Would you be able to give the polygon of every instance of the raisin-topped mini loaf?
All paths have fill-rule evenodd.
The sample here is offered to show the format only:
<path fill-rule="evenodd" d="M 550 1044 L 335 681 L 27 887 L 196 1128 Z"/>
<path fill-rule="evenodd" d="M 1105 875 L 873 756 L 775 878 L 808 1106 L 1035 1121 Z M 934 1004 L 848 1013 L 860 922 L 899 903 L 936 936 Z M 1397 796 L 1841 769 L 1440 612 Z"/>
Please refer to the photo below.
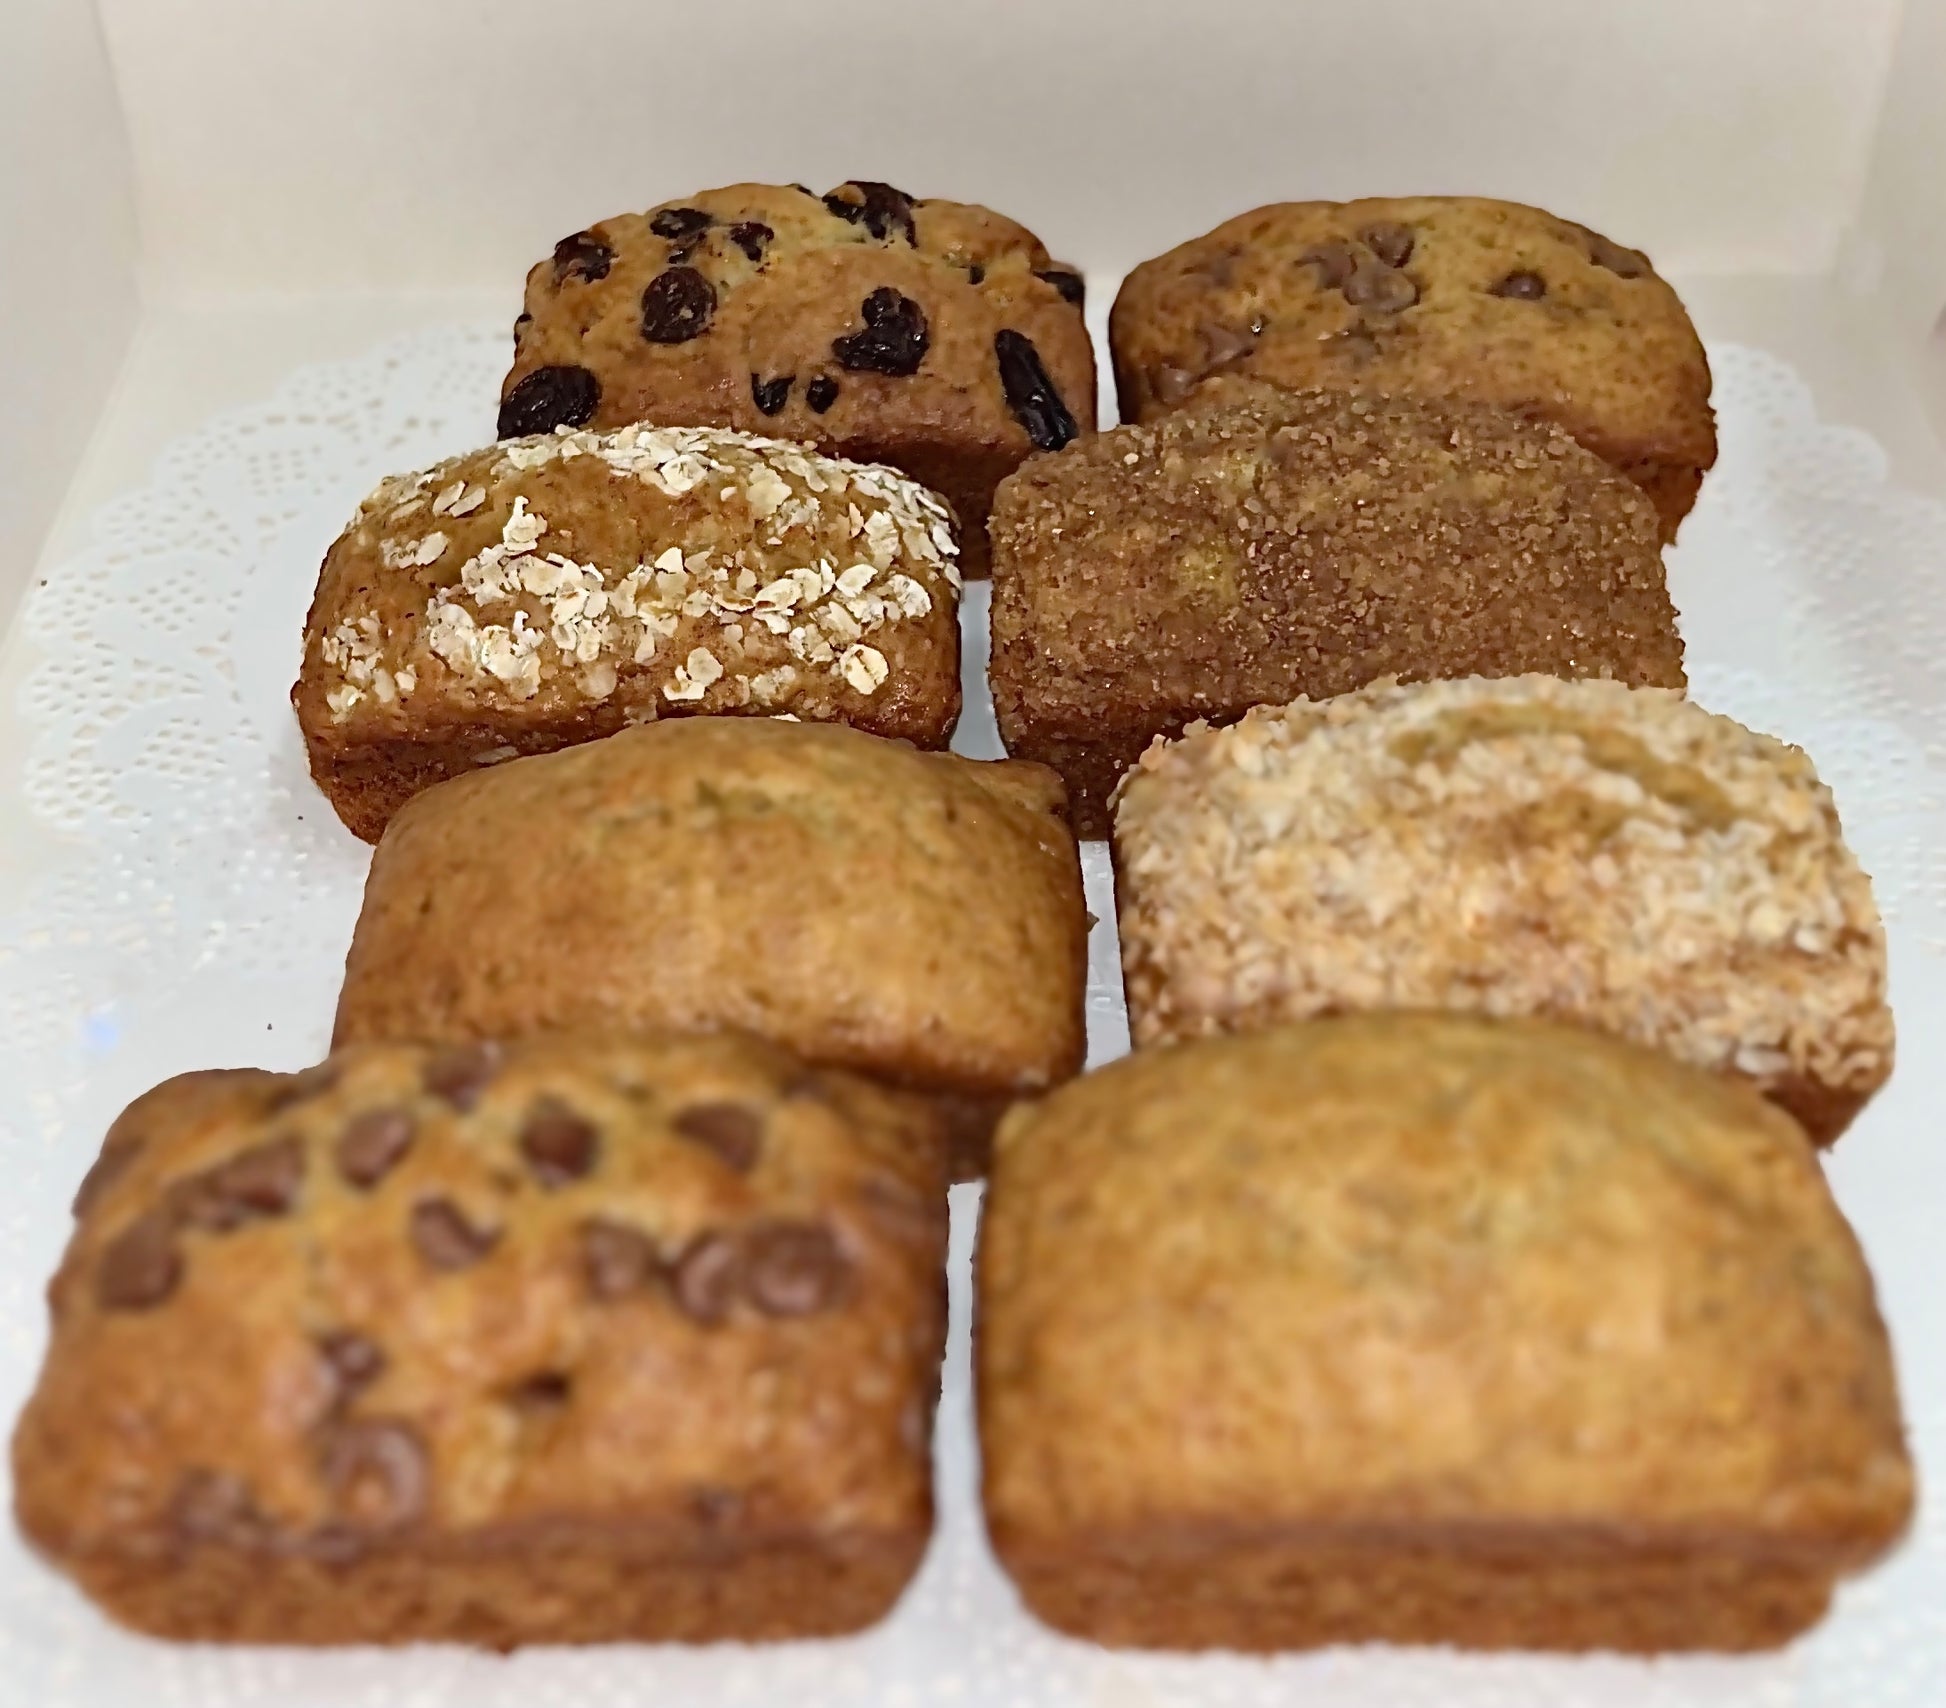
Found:
<path fill-rule="evenodd" d="M 1844 841 L 1831 797 L 1804 753 L 1662 690 L 1534 677 L 1374 687 L 1336 699 L 1255 710 L 1231 729 L 1204 729 L 1150 750 L 1126 781 L 1115 810 L 1120 927 L 1132 1032 L 1139 1046 L 1360 1009 L 1443 1008 L 1550 1016 L 1620 1033 L 1700 1066 L 1744 1077 L 1829 1144 L 1890 1075 L 1894 1051 L 1884 934 L 1868 879 Z"/>
<path fill-rule="evenodd" d="M 1861 1252 L 1796 1124 L 1747 1089 L 1602 1034 L 1532 1022 L 1398 1014 L 1320 1021 L 1135 1054 L 1013 1113 L 998 1134 L 978 1253 L 978 1392 L 985 1507 L 996 1551 L 1034 1612 L 1065 1631 L 1115 1645 L 1268 1650 L 1360 1641 L 1635 1651 L 1763 1648 L 1781 1643 L 1823 1615 L 1835 1581 L 1883 1554 L 1909 1522 L 1915 1496 L 1889 1347 Z"/>
<path fill-rule="evenodd" d="M 966 572 L 986 573 L 985 521 L 995 483 L 1036 449 L 1054 449 L 1095 427 L 1095 363 L 1082 312 L 1082 278 L 1053 260 L 1031 232 L 982 206 L 913 198 L 882 182 L 849 182 L 821 198 L 801 186 L 738 184 L 602 221 L 565 239 L 530 272 L 499 417 L 502 435 L 635 421 L 719 425 L 795 438 L 903 469 L 948 496 L 965 526 Z"/>
<path fill-rule="evenodd" d="M 419 796 L 393 821 L 373 860 L 337 1012 L 337 1039 L 469 1040 L 551 1029 L 740 1029 L 768 1037 L 809 1059 L 863 1071 L 943 1099 L 955 1123 L 961 1171 L 977 1173 L 998 1111 L 1079 1071 L 1083 1055 L 1087 922 L 1077 853 L 1059 780 L 1040 766 L 923 753 L 834 725 L 700 718 L 634 729 L 607 740 L 465 777 Z"/>
<path fill-rule="evenodd" d="M 158 1089 L 118 1122 L 51 1290 L 52 1346 L 13 1441 L 16 1513 L 30 1538 L 121 1621 L 179 1639 L 313 1643 L 461 1641 L 503 1649 L 526 1643 L 787 1638 L 853 1631 L 886 1613 L 918 1565 L 931 1531 L 930 1430 L 943 1340 L 944 1148 L 936 1117 L 924 1105 L 745 1040 L 548 1040 L 444 1050 L 361 1046 L 300 1075 L 202 1075 Z"/>
<path fill-rule="evenodd" d="M 1387 674 L 1421 678 L 1542 671 L 1680 688 L 1683 659 L 1650 506 L 1633 486 L 1559 430 L 1477 405 L 1426 399 L 1377 399 L 1219 379 L 1191 404 L 1150 424 L 1118 428 L 1026 466 L 1001 486 L 993 515 L 992 693 L 1009 753 L 1053 765 L 1068 782 L 1081 835 L 1106 835 L 1108 792 L 1155 735 L 1173 735 L 1194 719 L 1234 719 L 1254 705 L 1347 692 Z"/>
<path fill-rule="evenodd" d="M 959 712 L 956 540 L 949 511 L 935 495 L 892 470 L 834 460 L 794 444 L 717 430 L 628 428 L 608 434 L 568 431 L 505 442 L 382 484 L 326 556 L 306 626 L 303 666 L 292 694 L 314 777 L 348 827 L 370 841 L 412 793 L 481 765 L 596 738 L 656 717 L 732 711 L 840 721 L 931 748 L 947 744 Z"/>
<path fill-rule="evenodd" d="M 1236 372 L 1292 386 L 1465 397 L 1553 421 L 1642 486 L 1658 512 L 1664 539 L 1673 538 L 1717 453 L 1706 356 L 1680 300 L 1640 253 L 1534 207 L 1478 198 L 1419 197 L 1277 204 L 1257 209 L 1134 269 L 1122 286 L 1111 316 L 1111 345 L 1123 419 L 1147 420 L 1182 401 L 1211 373 Z"/>

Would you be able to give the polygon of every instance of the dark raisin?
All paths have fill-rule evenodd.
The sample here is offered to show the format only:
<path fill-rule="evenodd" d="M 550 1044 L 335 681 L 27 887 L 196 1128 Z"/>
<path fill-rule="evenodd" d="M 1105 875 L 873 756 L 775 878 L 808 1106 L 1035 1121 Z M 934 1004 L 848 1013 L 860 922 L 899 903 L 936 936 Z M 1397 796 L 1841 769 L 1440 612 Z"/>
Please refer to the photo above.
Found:
<path fill-rule="evenodd" d="M 887 286 L 873 290 L 860 304 L 865 330 L 840 336 L 832 342 L 833 355 L 847 371 L 866 371 L 902 377 L 916 372 L 929 349 L 930 337 L 926 316 L 918 303 Z"/>
<path fill-rule="evenodd" d="M 986 270 L 983 264 L 973 263 L 967 266 L 966 270 L 969 283 L 975 286 L 981 285 L 986 275 Z"/>
<path fill-rule="evenodd" d="M 327 1409 L 336 1412 L 346 1406 L 382 1373 L 386 1365 L 385 1355 L 376 1343 L 355 1331 L 344 1330 L 326 1334 L 318 1339 L 317 1346 L 324 1360 L 332 1384 Z"/>
<path fill-rule="evenodd" d="M 581 231 L 562 239 L 553 249 L 553 279 L 557 288 L 572 280 L 592 283 L 605 277 L 611 269 L 614 258 L 613 248 L 589 231 Z"/>
<path fill-rule="evenodd" d="M 1085 306 L 1085 279 L 1078 273 L 1064 269 L 1050 269 L 1037 272 L 1035 276 L 1054 287 L 1064 300 L 1077 307 Z"/>
<path fill-rule="evenodd" d="M 700 209 L 691 207 L 671 207 L 660 210 L 651 217 L 649 224 L 653 235 L 672 241 L 678 241 L 696 236 L 713 224 L 712 216 Z"/>
<path fill-rule="evenodd" d="M 820 375 L 813 378 L 806 388 L 805 400 L 810 409 L 817 414 L 825 413 L 836 400 L 839 394 L 838 384 L 828 376 Z"/>
<path fill-rule="evenodd" d="M 766 224 L 756 221 L 743 221 L 729 226 L 727 235 L 744 253 L 752 263 L 761 262 L 766 247 L 775 235 L 773 229 Z"/>
<path fill-rule="evenodd" d="M 738 1102 L 716 1101 L 691 1106 L 682 1110 L 673 1121 L 674 1130 L 683 1137 L 708 1149 L 727 1165 L 738 1172 L 746 1172 L 754 1165 L 760 1152 L 764 1126 L 762 1113 Z"/>
<path fill-rule="evenodd" d="M 715 312 L 716 296 L 713 286 L 701 273 L 687 266 L 674 266 L 659 274 L 645 289 L 642 298 L 642 330 L 645 340 L 661 344 L 679 344 L 706 332 Z"/>
<path fill-rule="evenodd" d="M 640 1229 L 604 1219 L 593 1219 L 581 1225 L 580 1236 L 582 1263 L 590 1292 L 598 1299 L 616 1299 L 649 1285 L 661 1275 L 663 1266 L 654 1241 Z"/>
<path fill-rule="evenodd" d="M 1357 265 L 1357 257 L 1349 246 L 1342 242 L 1331 242 L 1312 247 L 1297 258 L 1297 266 L 1313 266 L 1318 269 L 1317 280 L 1319 288 L 1329 290 L 1340 289 L 1352 275 Z"/>
<path fill-rule="evenodd" d="M 162 1304 L 173 1292 L 181 1279 L 182 1261 L 176 1246 L 173 1219 L 163 1211 L 152 1211 L 124 1229 L 103 1251 L 96 1275 L 96 1299 L 104 1310 L 143 1310 Z"/>
<path fill-rule="evenodd" d="M 212 1232 L 227 1232 L 253 1219 L 286 1214 L 295 1202 L 304 1173 L 305 1157 L 301 1141 L 294 1136 L 263 1143 L 172 1185 L 169 1204 L 179 1223 Z"/>
<path fill-rule="evenodd" d="M 504 1391 L 503 1400 L 514 1411 L 530 1422 L 544 1423 L 556 1416 L 564 1409 L 572 1397 L 573 1379 L 567 1372 L 548 1370 L 526 1378 Z"/>
<path fill-rule="evenodd" d="M 905 193 L 884 182 L 853 180 L 823 198 L 825 206 L 834 214 L 850 223 L 862 223 L 874 238 L 884 240 L 895 226 L 901 229 L 909 245 L 916 245 L 916 230 L 913 216 L 914 200 Z M 860 199 L 854 202 L 842 193 L 847 190 L 858 191 Z"/>
<path fill-rule="evenodd" d="M 1518 270 L 1508 274 L 1491 287 L 1491 293 L 1497 296 L 1519 300 L 1539 300 L 1546 295 L 1546 285 L 1544 279 L 1536 273 L 1526 270 Z"/>
<path fill-rule="evenodd" d="M 410 1239 L 423 1261 L 442 1272 L 466 1268 L 484 1259 L 499 1239 L 498 1230 L 476 1228 L 456 1205 L 445 1199 L 429 1199 L 414 1205 L 409 1224 Z"/>
<path fill-rule="evenodd" d="M 1385 266 L 1396 268 L 1404 266 L 1414 251 L 1415 235 L 1410 228 L 1400 224 L 1387 222 L 1368 227 L 1359 233 L 1360 239 Z"/>
<path fill-rule="evenodd" d="M 356 1188 L 369 1189 L 390 1172 L 413 1142 L 417 1126 L 410 1111 L 397 1107 L 383 1107 L 364 1111 L 350 1121 L 340 1135 L 334 1152 L 336 1164 L 343 1177 Z"/>
<path fill-rule="evenodd" d="M 737 1241 L 727 1234 L 705 1233 L 689 1243 L 677 1261 L 672 1276 L 674 1299 L 683 1312 L 696 1322 L 709 1326 L 725 1320 L 740 1290 L 743 1276 L 742 1256 Z"/>
<path fill-rule="evenodd" d="M 751 376 L 751 392 L 756 407 L 764 416 L 775 416 L 785 407 L 796 376 L 792 374 L 765 380 L 753 372 Z"/>
<path fill-rule="evenodd" d="M 1078 426 L 1047 374 L 1031 341 L 1015 330 L 1005 328 L 996 334 L 994 344 L 1003 389 L 1010 409 L 1036 447 L 1056 451 L 1077 437 Z"/>
<path fill-rule="evenodd" d="M 588 1175 L 595 1162 L 599 1135 L 593 1124 L 564 1103 L 551 1097 L 539 1100 L 524 1121 L 519 1138 L 519 1147 L 531 1171 L 542 1185 L 552 1189 Z"/>
<path fill-rule="evenodd" d="M 1418 299 L 1418 288 L 1409 275 L 1378 263 L 1360 264 L 1343 286 L 1343 295 L 1349 304 L 1383 313 L 1395 313 L 1413 305 Z"/>
<path fill-rule="evenodd" d="M 557 426 L 585 426 L 594 416 L 601 398 L 601 385 L 592 371 L 577 365 L 548 365 L 533 370 L 521 378 L 501 401 L 496 430 L 501 439 L 552 432 Z"/>
<path fill-rule="evenodd" d="M 270 1539 L 270 1526 L 257 1509 L 249 1485 L 234 1473 L 197 1469 L 185 1472 L 168 1506 L 167 1523 L 181 1542 L 244 1548 L 261 1546 Z"/>
<path fill-rule="evenodd" d="M 463 1113 L 472 1110 L 501 1064 L 503 1053 L 500 1045 L 489 1040 L 442 1049 L 425 1064 L 422 1077 L 425 1089 Z"/>
<path fill-rule="evenodd" d="M 843 1294 L 851 1267 L 830 1229 L 815 1223 L 779 1221 L 763 1224 L 746 1232 L 744 1243 L 749 1297 L 761 1311 L 774 1316 L 809 1315 L 827 1308 Z"/>
<path fill-rule="evenodd" d="M 321 1472 L 338 1510 L 353 1521 L 366 1527 L 385 1528 L 410 1522 L 424 1511 L 430 1477 L 429 1457 L 420 1436 L 408 1423 L 389 1420 L 370 1420 L 339 1425 L 324 1437 Z"/>
<path fill-rule="evenodd" d="M 534 317 L 531 313 L 524 311 L 516 319 L 513 326 L 513 341 L 517 351 L 523 340 L 526 332 L 533 322 Z"/>

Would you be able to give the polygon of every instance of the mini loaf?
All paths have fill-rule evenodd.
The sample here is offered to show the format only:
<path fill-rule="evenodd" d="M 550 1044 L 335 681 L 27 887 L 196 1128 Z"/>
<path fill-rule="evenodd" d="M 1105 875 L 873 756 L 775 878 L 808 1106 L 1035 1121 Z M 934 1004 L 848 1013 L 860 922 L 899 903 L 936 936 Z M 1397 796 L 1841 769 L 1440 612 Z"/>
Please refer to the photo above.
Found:
<path fill-rule="evenodd" d="M 936 1117 L 923 1105 L 744 1040 L 555 1040 L 441 1051 L 379 1045 L 344 1051 L 304 1075 L 202 1075 L 164 1087 L 129 1110 L 103 1151 L 51 1293 L 53 1342 L 13 1443 L 16 1513 L 29 1538 L 122 1622 L 163 1637 L 260 1643 L 466 1642 L 504 1649 L 525 1643 L 786 1638 L 855 1630 L 886 1613 L 917 1566 L 931 1531 L 929 1443 L 943 1337 L 944 1152 Z"/>
<path fill-rule="evenodd" d="M 1534 676 L 1401 687 L 1388 683 L 1329 701 L 1257 710 L 1229 730 L 1204 729 L 1146 753 L 1116 805 L 1120 930 L 1133 1037 L 1141 1046 L 1355 1009 L 1441 1008 L 1552 1016 L 1622 1034 L 1703 1067 L 1741 1076 L 1792 1113 L 1821 1144 L 1833 1140 L 1891 1073 L 1894 1045 L 1884 934 L 1868 880 L 1843 840 L 1831 796 L 1802 752 L 1661 690 Z"/>
<path fill-rule="evenodd" d="M 995 508 L 991 687 L 1008 752 L 1055 766 L 1068 782 L 1081 835 L 1106 835 L 1108 792 L 1156 734 L 1174 735 L 1195 718 L 1230 720 L 1258 704 L 1346 692 L 1387 674 L 1424 678 L 1537 671 L 1681 687 L 1682 656 L 1649 505 L 1630 484 L 1558 430 L 1473 405 L 1286 391 L 1245 381 L 1213 381 L 1195 404 L 1149 425 L 1116 429 L 1029 465 L 1003 484 Z"/>
<path fill-rule="evenodd" d="M 1710 373 L 1703 348 L 1679 299 L 1640 253 L 1531 206 L 1474 198 L 1417 197 L 1281 204 L 1255 209 L 1133 270 L 1120 291 L 1111 318 L 1111 343 L 1123 420 L 1147 420 L 1179 403 L 1211 374 L 1237 373 L 1296 387 L 1464 397 L 1556 423 L 1640 485 L 1657 510 L 1664 539 L 1673 538 L 1716 454 Z"/>
<path fill-rule="evenodd" d="M 1077 852 L 1058 779 L 1039 766 L 925 754 L 843 728 L 755 719 L 682 719 L 454 781 L 415 799 L 392 823 L 373 861 L 336 1018 L 339 1042 L 386 1038 L 450 1041 L 518 1035 L 537 1029 L 739 1028 L 771 1038 L 811 1060 L 856 1069 L 944 1099 L 964 1148 L 959 1168 L 977 1172 L 994 1118 L 1013 1097 L 1035 1094 L 1079 1070 L 1083 1054 L 1086 920 Z"/>
<path fill-rule="evenodd" d="M 1011 1115 L 997 1138 L 978 1255 L 978 1385 L 985 1508 L 996 1551 L 1034 1612 L 1065 1631 L 1115 1645 L 1267 1650 L 1359 1641 L 1642 1651 L 1767 1648 L 1817 1620 L 1837 1579 L 1879 1556 L 1906 1527 L 1915 1498 L 1887 1339 L 1860 1251 L 1797 1127 L 1747 1088 L 1599 1034 L 1533 1022 L 1394 1015 L 1327 1020 L 1136 1054 Z"/>
<path fill-rule="evenodd" d="M 327 555 L 306 625 L 304 660 L 292 697 L 316 781 L 352 831 L 371 841 L 409 796 L 436 782 L 523 753 L 545 752 L 664 716 L 734 712 L 841 721 L 930 748 L 946 745 L 959 712 L 956 543 L 950 516 L 939 498 L 889 469 L 845 463 L 791 444 L 720 431 L 627 429 L 612 433 L 566 432 L 506 442 L 382 484 Z"/>
<path fill-rule="evenodd" d="M 798 185 L 737 184 L 599 222 L 564 239 L 530 272 L 499 417 L 502 436 L 548 431 L 560 425 L 707 424 L 786 436 L 901 468 L 947 496 L 966 525 L 966 572 L 986 573 L 986 516 L 996 482 L 1035 450 L 1054 449 L 1095 427 L 1095 363 L 1082 312 L 1082 277 L 1051 259 L 1031 232 L 984 207 L 911 197 L 883 182 L 853 181 L 821 197 Z"/>

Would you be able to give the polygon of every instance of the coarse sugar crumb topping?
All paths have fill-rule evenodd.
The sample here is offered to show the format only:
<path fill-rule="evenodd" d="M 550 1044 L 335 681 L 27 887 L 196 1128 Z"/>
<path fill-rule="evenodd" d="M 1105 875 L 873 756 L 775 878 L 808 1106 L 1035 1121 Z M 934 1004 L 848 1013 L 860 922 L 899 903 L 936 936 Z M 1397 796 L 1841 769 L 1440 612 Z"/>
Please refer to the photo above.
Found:
<path fill-rule="evenodd" d="M 1154 744 L 1118 793 L 1116 837 L 1128 900 L 1121 929 L 1139 1043 L 1347 1009 L 1433 1007 L 1571 1016 L 1658 1046 L 1704 1067 L 1735 1068 L 1761 1082 L 1802 1074 L 1839 1087 L 1874 1088 L 1890 1071 L 1893 1044 L 1883 932 L 1867 878 L 1843 841 L 1830 795 L 1803 753 L 1662 690 L 1534 676 L 1400 686 L 1390 680 L 1331 700 L 1255 710 L 1227 730 L 1196 726 L 1179 742 Z"/>
<path fill-rule="evenodd" d="M 380 485 L 362 504 L 345 544 L 427 589 L 415 620 L 389 625 L 369 608 L 336 616 L 315 643 L 331 681 L 324 698 L 335 722 L 402 700 L 422 685 L 427 658 L 438 660 L 474 694 L 525 702 L 561 677 L 581 699 L 605 700 L 628 673 L 652 671 L 661 700 L 784 709 L 814 677 L 869 697 L 886 684 L 894 667 L 875 639 L 956 602 L 960 581 L 951 512 L 932 492 L 892 470 L 828 457 L 787 442 L 716 429 L 633 426 L 606 433 L 568 431 L 507 442 Z M 578 463 L 651 490 L 642 534 L 659 548 L 632 562 L 571 550 L 575 522 L 551 523 L 532 477 L 554 466 Z"/>

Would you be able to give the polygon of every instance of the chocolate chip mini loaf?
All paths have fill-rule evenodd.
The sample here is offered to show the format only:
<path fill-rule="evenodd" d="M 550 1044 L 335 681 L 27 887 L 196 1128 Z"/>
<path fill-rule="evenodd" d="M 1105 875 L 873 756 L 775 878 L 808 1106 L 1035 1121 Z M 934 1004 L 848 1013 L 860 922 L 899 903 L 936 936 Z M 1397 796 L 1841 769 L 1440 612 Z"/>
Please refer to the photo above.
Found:
<path fill-rule="evenodd" d="M 931 1532 L 930 1437 L 943 1339 L 944 1149 L 928 1108 L 745 1040 L 555 1040 L 442 1051 L 379 1046 L 347 1050 L 303 1075 L 197 1075 L 138 1100 L 108 1139 L 51 1293 L 53 1343 L 13 1442 L 16 1512 L 28 1537 L 121 1621 L 163 1637 L 260 1643 L 468 1642 L 503 1649 L 526 1643 L 787 1638 L 853 1631 L 886 1613 L 918 1565 Z"/>
<path fill-rule="evenodd" d="M 1086 921 L 1078 856 L 1058 779 L 1039 766 L 927 754 L 839 727 L 754 719 L 683 719 L 460 779 L 419 796 L 393 821 L 374 858 L 338 1004 L 336 1040 L 464 1041 L 537 1031 L 737 1028 L 767 1037 L 811 1060 L 859 1070 L 940 1099 L 954 1122 L 961 1172 L 979 1172 L 993 1121 L 1013 1098 L 1035 1094 L 1078 1071 L 1083 1059 Z"/>
<path fill-rule="evenodd" d="M 1194 404 L 1147 425 L 1118 428 L 1025 467 L 1001 486 L 993 517 L 992 691 L 1008 752 L 1052 765 L 1067 779 L 1082 836 L 1107 835 L 1109 791 L 1152 739 L 1199 719 L 1233 719 L 1255 705 L 1347 692 L 1387 674 L 1421 678 L 1542 671 L 1680 688 L 1683 661 L 1650 507 L 1633 486 L 1559 430 L 1468 403 L 1291 392 L 1258 383 L 1219 379 Z"/>
<path fill-rule="evenodd" d="M 1526 205 L 1475 198 L 1417 197 L 1280 204 L 1255 209 L 1135 269 L 1124 282 L 1111 315 L 1111 345 L 1123 420 L 1148 420 L 1179 403 L 1212 373 L 1235 372 L 1291 386 L 1464 397 L 1554 422 L 1638 483 L 1656 507 L 1664 539 L 1672 538 L 1717 455 L 1707 359 L 1681 302 L 1643 256 L 1585 228 Z"/>
<path fill-rule="evenodd" d="M 1884 934 L 1868 880 L 1844 841 L 1831 797 L 1804 753 L 1662 690 L 1531 677 L 1375 687 L 1327 701 L 1255 710 L 1237 725 L 1154 747 L 1127 780 L 1115 809 L 1120 931 L 1133 1038 L 1141 1046 L 1359 1009 L 1438 1008 L 1549 1016 L 1620 1033 L 1702 1067 L 1742 1077 L 1794 1115 L 1820 1144 L 1832 1141 L 1891 1074 L 1894 1051 Z"/>
<path fill-rule="evenodd" d="M 978 1254 L 976 1350 L 985 1507 L 996 1551 L 1033 1611 L 1060 1629 L 1112 1645 L 1269 1650 L 1358 1641 L 1636 1651 L 1765 1648 L 1820 1618 L 1836 1580 L 1873 1561 L 1906 1528 L 1915 1500 L 1890 1353 L 1862 1255 L 1796 1125 L 1746 1088 L 1598 1034 L 1532 1022 L 1393 1015 L 1337 1019 L 1136 1054 L 1014 1113 L 998 1135 Z"/>
<path fill-rule="evenodd" d="M 926 747 L 946 746 L 960 710 L 957 545 L 949 512 L 936 496 L 890 469 L 843 462 L 788 443 L 715 430 L 627 428 L 607 434 L 567 431 L 505 442 L 382 484 L 327 555 L 306 625 L 304 660 L 292 696 L 316 781 L 353 833 L 375 841 L 394 811 L 425 786 L 519 754 L 549 751 L 663 716 L 737 712 L 840 721 Z"/>
<path fill-rule="evenodd" d="M 800 186 L 737 184 L 604 221 L 566 238 L 530 273 L 499 417 L 503 436 L 638 421 L 725 426 L 786 436 L 898 467 L 948 496 L 965 526 L 966 573 L 986 573 L 986 517 L 995 483 L 1035 449 L 1054 449 L 1095 427 L 1095 360 L 1083 319 L 1081 276 L 1052 261 L 1034 234 L 984 207 L 911 197 L 881 182 L 849 182 L 821 198 Z"/>

